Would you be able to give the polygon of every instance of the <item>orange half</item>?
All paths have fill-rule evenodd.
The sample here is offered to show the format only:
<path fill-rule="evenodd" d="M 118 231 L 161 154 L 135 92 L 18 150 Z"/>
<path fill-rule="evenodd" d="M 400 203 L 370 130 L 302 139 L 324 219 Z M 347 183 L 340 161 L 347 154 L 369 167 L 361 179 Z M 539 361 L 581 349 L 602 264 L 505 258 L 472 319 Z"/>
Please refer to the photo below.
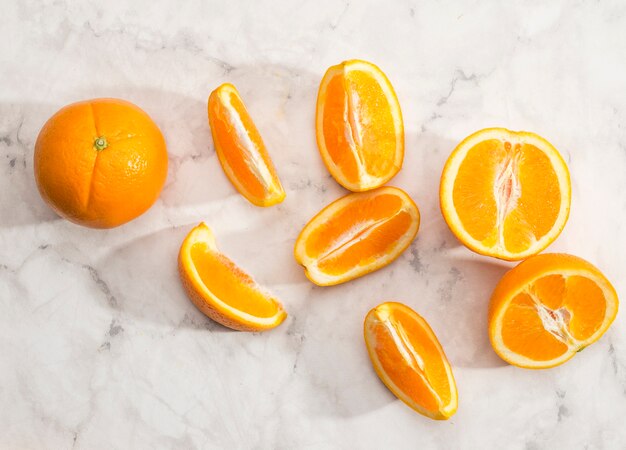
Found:
<path fill-rule="evenodd" d="M 600 338 L 616 317 L 619 302 L 613 286 L 597 268 L 581 258 L 565 254 L 541 254 L 528 259 L 505 274 L 497 286 L 492 296 L 489 314 L 489 334 L 493 348 L 500 357 L 511 364 L 526 368 L 548 368 L 564 363 L 580 351 Z"/>
<path fill-rule="evenodd" d="M 205 223 L 201 223 L 192 229 L 185 239 L 180 249 L 178 261 L 179 272 L 185 291 L 194 304 L 207 316 L 225 326 L 236 330 L 249 331 L 259 331 L 274 328 L 284 321 L 287 315 L 280 302 L 261 287 L 248 275 L 217 249 L 213 233 Z"/>
<path fill-rule="evenodd" d="M 361 276 L 388 265 L 402 253 L 416 236 L 420 221 L 419 210 L 410 197 L 403 191 L 394 187 L 384 187 L 370 192 L 349 194 L 333 202 L 316 215 L 304 228 L 297 239 L 294 252 L 297 262 L 304 266 L 306 276 L 314 283 L 322 286 L 339 284 Z"/>
<path fill-rule="evenodd" d="M 237 190 L 254 205 L 267 207 L 282 202 L 286 196 L 260 134 L 252 120 L 236 88 L 232 84 L 226 83 L 220 86 L 211 93 L 208 102 L 208 116 L 217 155 L 226 175 Z"/>
<path fill-rule="evenodd" d="M 349 190 L 356 192 L 370 190 L 381 186 L 393 177 L 401 168 L 404 154 L 404 133 L 402 116 L 399 103 L 393 88 L 386 76 L 377 66 L 365 61 L 352 60 L 330 67 L 325 74 L 319 88 L 316 111 L 316 134 L 319 151 L 326 166 L 337 182 Z"/>
<path fill-rule="evenodd" d="M 458 397 L 455 380 L 448 360 L 434 332 L 425 320 L 409 307 L 400 303 L 386 302 L 371 310 L 366 316 L 364 326 L 364 334 L 366 346 L 375 371 L 384 384 L 402 401 L 417 412 L 433 419 L 442 420 L 450 418 L 457 411 Z"/>
<path fill-rule="evenodd" d="M 451 230 L 462 243 L 478 253 L 506 260 L 520 260 L 540 252 L 556 239 L 564 227 L 569 215 L 571 194 L 569 171 L 558 151 L 547 141 L 534 133 L 509 131 L 503 128 L 490 128 L 476 132 L 461 142 L 449 157 L 442 174 L 440 189 L 440 202 L 442 213 Z"/>

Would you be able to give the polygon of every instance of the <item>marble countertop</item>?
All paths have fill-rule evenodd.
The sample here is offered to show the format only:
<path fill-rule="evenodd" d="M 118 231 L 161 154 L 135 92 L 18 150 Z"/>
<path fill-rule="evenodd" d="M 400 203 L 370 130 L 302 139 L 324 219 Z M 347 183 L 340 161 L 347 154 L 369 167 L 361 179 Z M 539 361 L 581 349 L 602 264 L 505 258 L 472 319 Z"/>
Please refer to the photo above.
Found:
<path fill-rule="evenodd" d="M 563 234 L 549 249 L 578 254 L 600 267 L 622 295 L 626 292 L 626 5 L 623 1 L 523 2 L 367 2 L 121 1 L 91 2 L 6 0 L 0 16 L 0 241 L 0 448 L 13 449 L 194 449 L 418 449 L 626 449 L 626 318 L 620 313 L 607 335 L 560 368 L 533 372 L 505 365 L 492 351 L 486 333 L 487 305 L 492 288 L 510 265 L 475 255 L 455 241 L 438 210 L 438 185 L 443 163 L 457 142 L 470 133 L 487 125 L 530 130 L 545 136 L 561 151 L 570 167 L 573 183 L 572 213 Z M 317 85 L 327 67 L 353 57 L 378 63 L 394 84 L 403 110 L 406 133 L 405 168 L 389 183 L 405 189 L 421 208 L 422 224 L 417 239 L 395 263 L 373 274 L 338 287 L 320 288 L 309 283 L 291 255 L 295 238 L 306 221 L 323 206 L 345 193 L 324 168 L 315 145 L 313 122 Z M 58 218 L 40 199 L 33 179 L 33 145 L 41 125 L 61 106 L 77 100 L 105 96 L 122 97 L 139 105 L 155 119 L 167 139 L 170 161 L 167 183 L 158 202 L 142 217 L 120 228 L 104 231 L 81 228 Z M 363 344 L 362 321 L 368 309 L 389 298 L 406 303 L 423 315 L 436 331 L 453 366 L 459 389 L 459 412 L 448 422 L 433 422 L 411 411 L 385 388 L 373 372 Z M 256 334 L 232 332 L 205 318 L 184 295 L 176 272 L 176 254 L 185 233 L 203 219 L 214 229 L 222 249 L 282 299 L 290 315 L 278 329 Z M 236 84 L 264 137 L 287 192 L 286 202 L 268 209 L 255 208 L 233 189 L 218 164 L 207 123 L 206 102 L 209 92 L 225 80 Z"/>

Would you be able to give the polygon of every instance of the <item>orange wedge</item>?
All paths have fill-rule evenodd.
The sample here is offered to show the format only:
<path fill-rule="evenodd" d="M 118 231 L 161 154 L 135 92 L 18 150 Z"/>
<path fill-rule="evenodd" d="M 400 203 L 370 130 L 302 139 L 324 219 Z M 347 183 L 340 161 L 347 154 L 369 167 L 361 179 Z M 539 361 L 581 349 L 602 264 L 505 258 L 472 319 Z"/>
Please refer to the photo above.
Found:
<path fill-rule="evenodd" d="M 409 307 L 400 303 L 386 302 L 371 310 L 366 316 L 364 326 L 364 336 L 367 349 L 376 373 L 383 382 L 400 400 L 419 413 L 436 420 L 444 420 L 449 418 L 457 411 L 458 397 L 454 376 L 445 354 L 434 332 L 425 320 Z"/>
<path fill-rule="evenodd" d="M 390 264 L 394 260 L 407 248 L 416 235 L 419 227 L 420 217 L 418 208 L 409 196 L 403 191 L 394 187 L 384 187 L 365 193 L 354 193 L 343 197 L 330 204 L 309 221 L 300 234 L 296 242 L 294 253 L 298 263 L 304 266 L 306 275 L 312 282 L 321 286 L 334 285 L 359 277 Z"/>
<path fill-rule="evenodd" d="M 397 97 L 391 84 L 383 72 L 376 66 L 368 62 L 357 60 L 351 60 L 331 67 L 326 71 L 319 88 L 316 111 L 316 134 L 319 150 L 326 166 L 337 182 L 351 191 L 365 191 L 379 187 L 392 178 L 401 169 L 404 153 L 404 135 L 402 115 Z"/>
<path fill-rule="evenodd" d="M 225 326 L 236 330 L 249 331 L 259 331 L 274 328 L 284 321 L 287 315 L 279 301 L 264 290 L 249 276 L 224 255 L 218 251 L 213 233 L 206 224 L 202 223 L 192 229 L 185 239 L 180 249 L 178 260 L 179 272 L 185 291 L 194 304 L 207 316 Z"/>
<path fill-rule="evenodd" d="M 500 357 L 511 364 L 521 367 L 534 369 L 549 368 L 566 362 L 578 352 L 599 339 L 606 331 L 616 316 L 619 304 L 616 292 L 604 275 L 594 266 L 581 258 L 565 254 L 541 254 L 528 259 L 505 274 L 497 286 L 492 296 L 489 314 L 489 335 L 493 348 Z"/>
<path fill-rule="evenodd" d="M 282 202 L 286 196 L 260 134 L 252 120 L 236 88 L 232 84 L 226 83 L 220 86 L 211 93 L 208 102 L 208 116 L 217 155 L 225 173 L 236 189 L 254 205 L 267 207 Z"/>
<path fill-rule="evenodd" d="M 489 128 L 474 133 L 459 144 L 448 159 L 443 171 L 440 188 L 440 202 L 442 213 L 451 230 L 464 245 L 478 253 L 506 260 L 520 260 L 540 252 L 556 239 L 564 227 L 569 215 L 571 192 L 569 172 L 565 163 L 556 149 L 547 141 L 538 135 L 528 132 L 515 132 L 500 128 Z"/>

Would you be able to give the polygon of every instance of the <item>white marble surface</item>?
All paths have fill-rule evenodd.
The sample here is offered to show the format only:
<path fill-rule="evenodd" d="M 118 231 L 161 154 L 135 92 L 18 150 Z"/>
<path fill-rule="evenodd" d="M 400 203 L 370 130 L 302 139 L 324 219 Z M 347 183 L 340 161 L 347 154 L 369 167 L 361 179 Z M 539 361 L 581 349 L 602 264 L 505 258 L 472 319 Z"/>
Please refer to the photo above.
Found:
<path fill-rule="evenodd" d="M 507 266 L 462 248 L 446 228 L 438 208 L 438 178 L 446 157 L 460 139 L 480 127 L 499 126 L 536 131 L 551 140 L 567 159 L 573 179 L 573 207 L 565 232 L 550 248 L 583 256 L 600 267 L 623 295 L 626 235 L 626 3 L 619 1 L 484 2 L 370 2 L 116 1 L 0 1 L 0 438 L 0 448 L 93 449 L 159 448 L 274 449 L 417 449 L 607 449 L 626 448 L 626 320 L 622 312 L 603 339 L 560 368 L 536 372 L 503 365 L 490 348 L 486 333 L 486 309 L 490 292 Z M 394 83 L 403 109 L 406 131 L 405 169 L 390 183 L 406 189 L 420 206 L 423 221 L 417 240 L 393 265 L 354 282 L 334 288 L 317 288 L 307 281 L 291 255 L 297 232 L 318 209 L 344 193 L 325 170 L 316 149 L 313 126 L 314 104 L 318 83 L 327 66 L 356 57 L 376 62 Z M 32 148 L 40 127 L 59 107 L 72 101 L 101 96 L 121 97 L 137 103 L 153 116 L 166 136 L 170 157 L 169 177 L 160 199 L 146 215 L 118 229 L 99 231 L 79 227 L 57 218 L 38 196 L 33 179 Z M 459 411 L 449 422 L 435 423 L 414 413 L 387 391 L 372 371 L 362 341 L 362 319 L 369 309 L 387 298 L 405 302 L 430 320 L 453 364 L 459 388 Z M 282 298 L 291 316 L 281 327 L 262 335 L 231 332 L 203 317 L 185 297 L 176 275 L 175 256 L 184 234 L 202 219 L 211 225 L 223 250 Z M 212 89 L 226 80 L 236 84 L 263 134 L 288 194 L 285 203 L 269 209 L 257 209 L 236 193 L 223 174 L 214 153 L 206 116 L 206 98 Z"/>

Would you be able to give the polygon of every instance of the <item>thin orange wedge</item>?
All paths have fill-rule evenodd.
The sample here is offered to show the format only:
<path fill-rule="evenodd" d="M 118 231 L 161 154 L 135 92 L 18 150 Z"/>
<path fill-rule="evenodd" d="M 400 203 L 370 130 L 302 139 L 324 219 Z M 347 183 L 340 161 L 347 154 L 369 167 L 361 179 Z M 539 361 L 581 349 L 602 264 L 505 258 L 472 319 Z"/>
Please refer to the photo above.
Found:
<path fill-rule="evenodd" d="M 493 348 L 500 357 L 511 364 L 521 367 L 534 369 L 549 368 L 566 362 L 578 352 L 599 339 L 615 319 L 619 304 L 616 292 L 604 275 L 594 266 L 581 258 L 565 254 L 541 254 L 527 259 L 505 274 L 497 286 L 492 296 L 489 314 L 489 335 Z"/>
<path fill-rule="evenodd" d="M 339 199 L 327 206 L 308 222 L 300 234 L 296 242 L 294 253 L 298 263 L 304 266 L 306 275 L 312 282 L 321 286 L 334 285 L 359 277 L 390 264 L 394 260 L 407 248 L 416 235 L 419 227 L 420 217 L 418 208 L 409 196 L 403 191 L 394 187 L 384 187 L 365 193 L 353 193 Z"/>
<path fill-rule="evenodd" d="M 364 334 L 366 346 L 375 371 L 379 377 L 392 393 L 414 410 L 432 419 L 441 420 L 449 419 L 457 410 L 458 400 L 457 388 L 451 367 L 441 346 L 432 329 L 422 317 L 406 305 L 394 302 L 387 302 L 379 305 L 367 314 L 364 325 Z"/>
<path fill-rule="evenodd" d="M 352 191 L 365 191 L 379 187 L 392 178 L 401 169 L 404 153 L 404 135 L 402 115 L 397 97 L 391 84 L 385 75 L 377 66 L 365 61 L 352 60 L 330 67 L 325 74 L 319 88 L 316 111 L 316 137 L 321 156 L 327 168 L 338 183 Z"/>
<path fill-rule="evenodd" d="M 224 255 L 218 251 L 213 233 L 205 223 L 201 223 L 192 229 L 185 239 L 180 249 L 178 260 L 179 273 L 186 293 L 195 305 L 207 316 L 225 326 L 236 330 L 249 331 L 258 331 L 270 329 L 279 325 L 287 316 L 280 302 L 264 290 L 249 276 Z"/>
<path fill-rule="evenodd" d="M 547 141 L 538 135 L 528 132 L 515 132 L 500 128 L 489 128 L 474 133 L 459 144 L 448 159 L 443 171 L 440 188 L 440 202 L 442 213 L 451 230 L 464 245 L 478 253 L 506 260 L 520 260 L 540 252 L 556 239 L 564 227 L 569 215 L 571 192 L 569 172 L 565 163 L 556 149 Z"/>
<path fill-rule="evenodd" d="M 232 84 L 226 83 L 220 86 L 211 93 L 208 102 L 208 116 L 217 155 L 226 175 L 237 190 L 254 205 L 267 207 L 282 202 L 286 196 L 262 139 L 245 106 L 236 88 Z"/>

